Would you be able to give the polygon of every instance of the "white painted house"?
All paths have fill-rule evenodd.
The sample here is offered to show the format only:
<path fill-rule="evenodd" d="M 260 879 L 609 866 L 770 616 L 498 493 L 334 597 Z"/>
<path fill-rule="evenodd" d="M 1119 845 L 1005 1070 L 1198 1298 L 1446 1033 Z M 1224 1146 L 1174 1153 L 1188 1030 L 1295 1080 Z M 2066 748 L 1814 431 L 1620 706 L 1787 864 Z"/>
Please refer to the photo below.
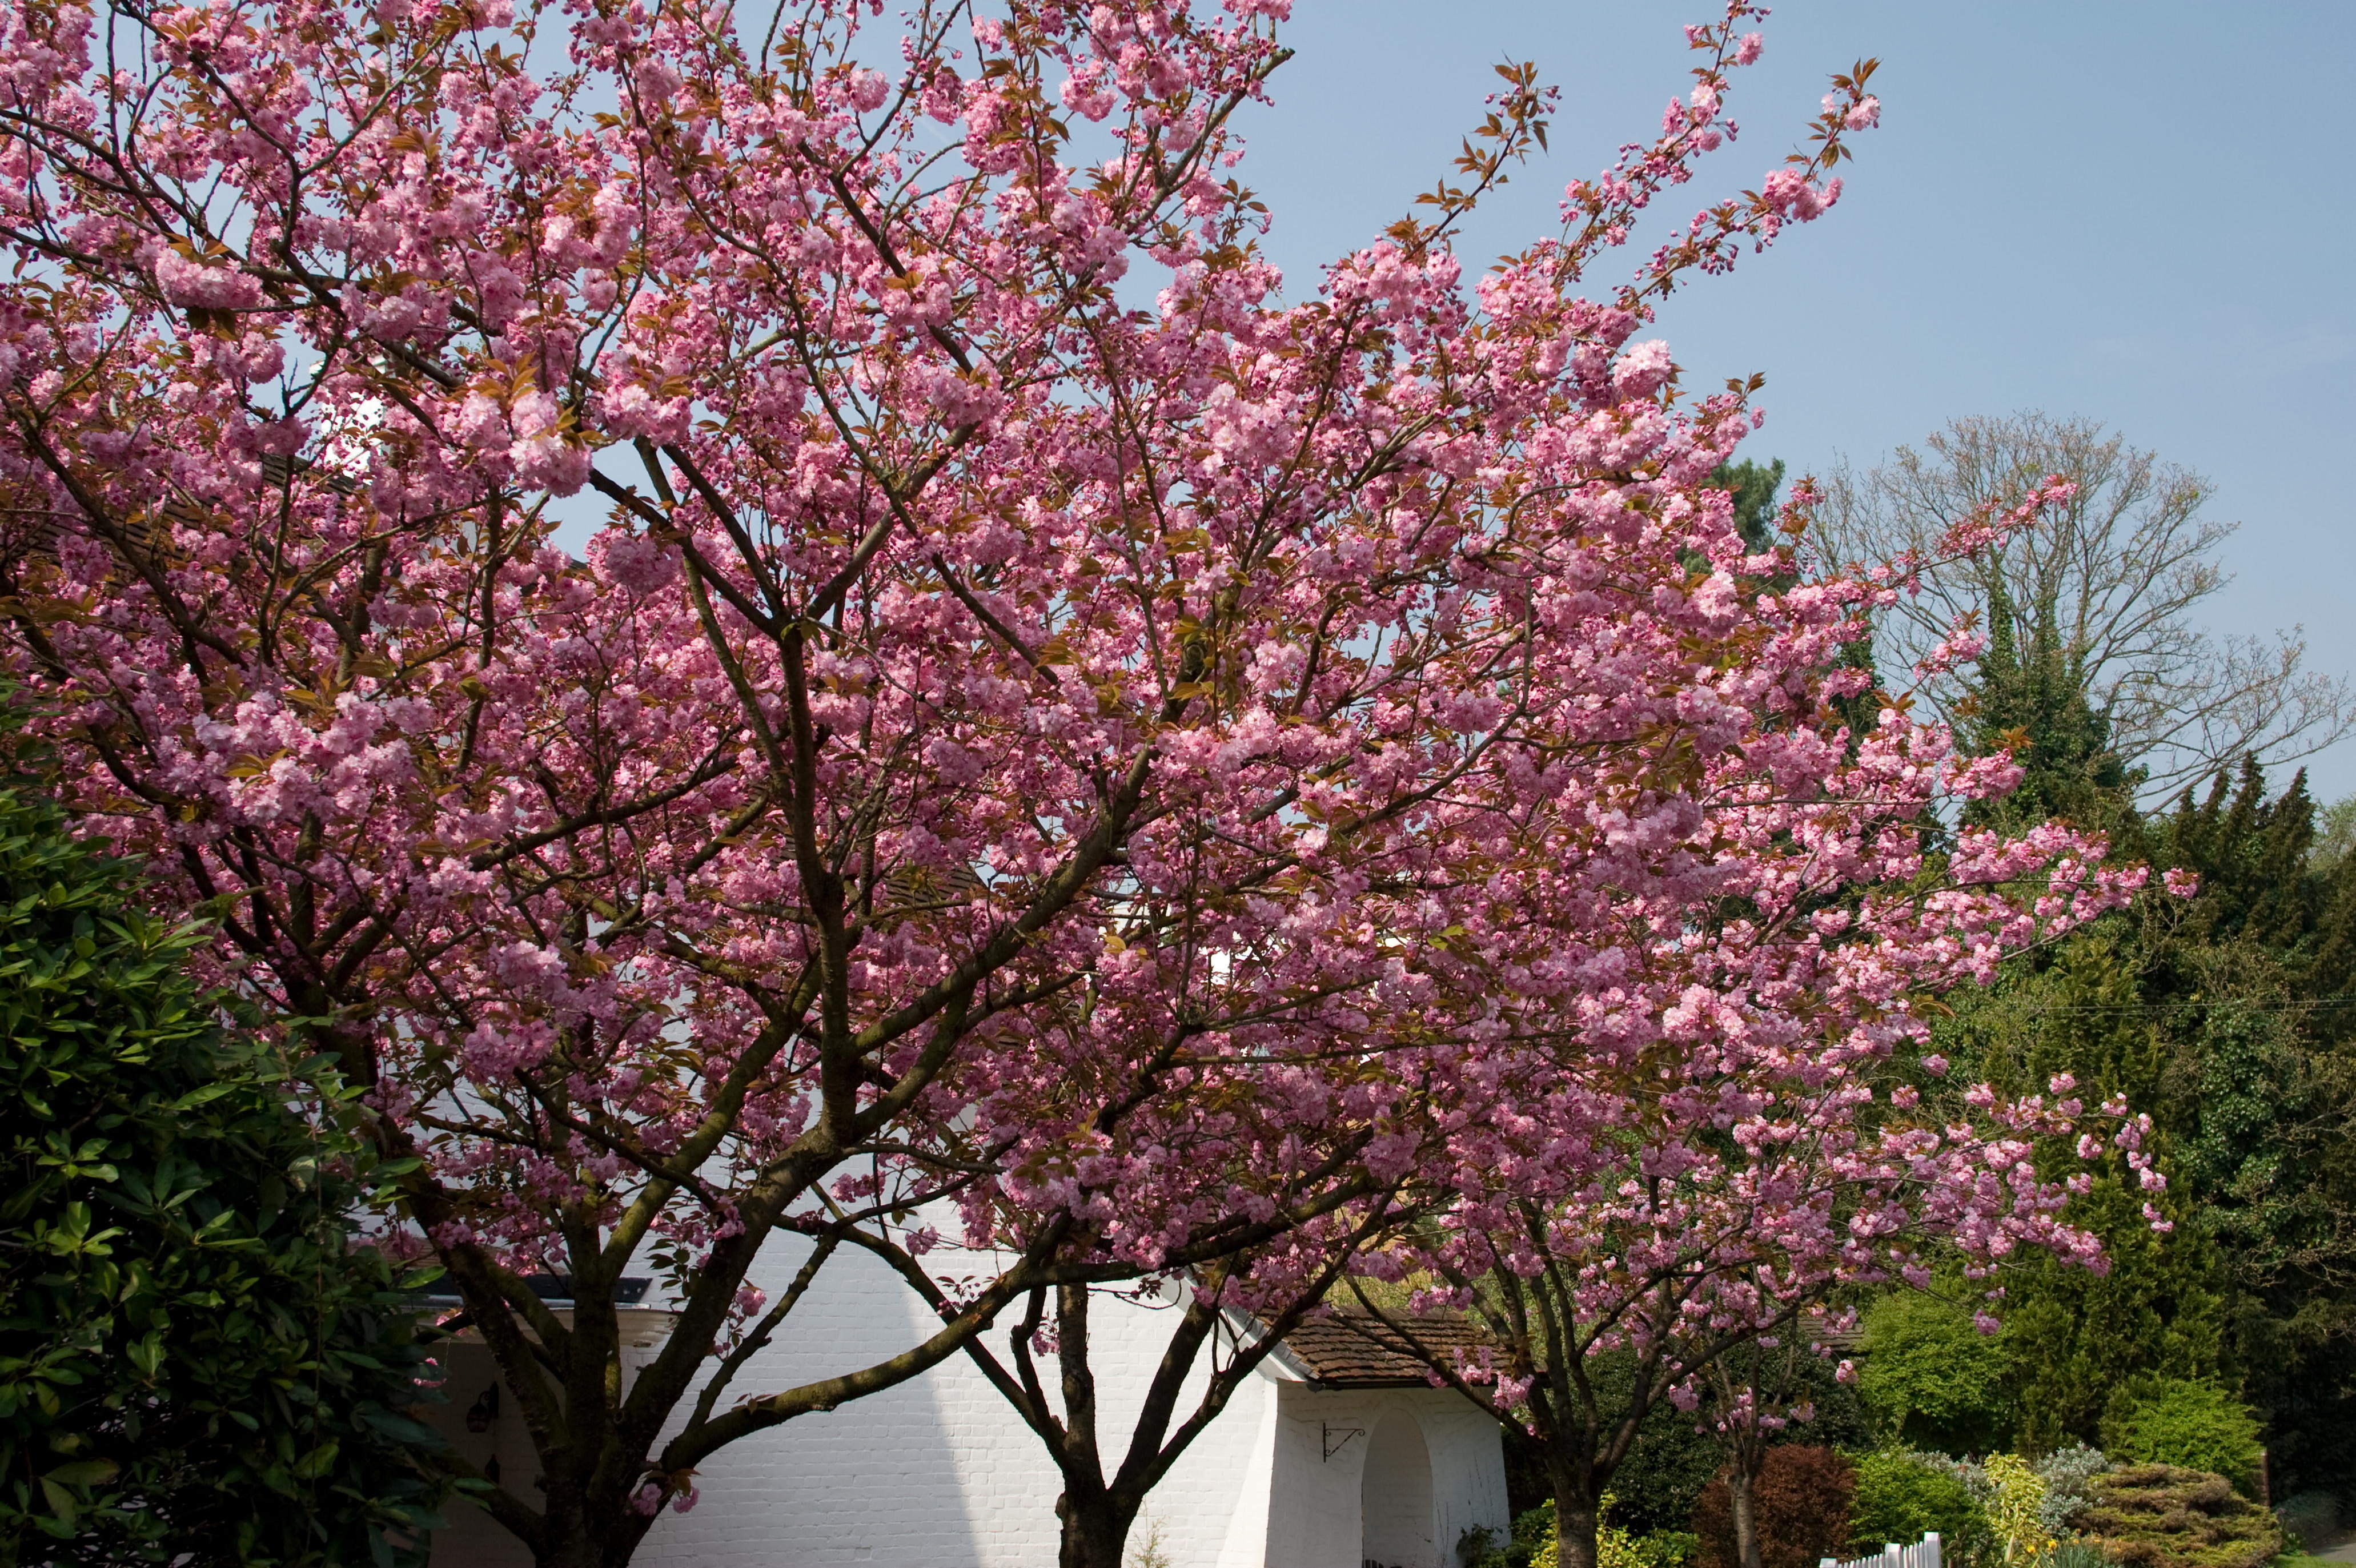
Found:
<path fill-rule="evenodd" d="M 1364 1318 L 1340 1314 L 1298 1331 L 1250 1378 L 1153 1493 L 1131 1541 L 1133 1555 L 1151 1533 L 1172 1568 L 1456 1568 L 1458 1541 L 1475 1526 L 1505 1532 L 1508 1511 L 1499 1431 L 1457 1394 L 1429 1387 L 1417 1363 L 1380 1344 L 1382 1330 Z M 687 1514 L 665 1513 L 637 1556 L 645 1568 L 1045 1568 L 1056 1561 L 1056 1472 L 1035 1436 L 961 1356 L 902 1387 L 789 1424 L 723 1450 L 699 1475 L 700 1500 Z M 739 1374 L 736 1392 L 772 1390 L 872 1361 L 917 1342 L 928 1330 L 922 1305 L 878 1264 L 839 1254 L 793 1319 L 798 1330 Z M 462 1344 L 445 1352 L 445 1398 L 434 1418 L 473 1463 L 498 1458 L 504 1485 L 526 1497 L 535 1460 L 511 1399 L 483 1397 L 496 1381 L 487 1349 Z M 1172 1324 L 1169 1309 L 1108 1295 L 1091 1313 L 1104 1442 L 1116 1453 Z M 470 1503 L 454 1500 L 434 1545 L 433 1568 L 528 1568 L 528 1553 Z M 644 1363 L 669 1319 L 651 1307 L 625 1320 L 626 1360 Z M 780 1247 L 759 1283 L 779 1291 L 799 1258 Z"/>

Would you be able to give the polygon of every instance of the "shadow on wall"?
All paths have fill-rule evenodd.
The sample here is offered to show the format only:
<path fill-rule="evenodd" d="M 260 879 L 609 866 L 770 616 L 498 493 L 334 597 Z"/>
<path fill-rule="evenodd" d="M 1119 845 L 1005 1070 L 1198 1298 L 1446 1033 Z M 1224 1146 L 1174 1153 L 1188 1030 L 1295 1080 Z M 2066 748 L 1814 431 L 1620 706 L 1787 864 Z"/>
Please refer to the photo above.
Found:
<path fill-rule="evenodd" d="M 699 1473 L 697 1502 L 688 1513 L 666 1513 L 636 1555 L 648 1568 L 1003 1568 L 1037 1561 L 1032 1543 L 1009 1538 L 1039 1529 L 1026 1510 L 977 1519 L 966 1505 L 949 1434 L 977 1413 L 946 1408 L 942 1380 L 927 1377 L 826 1414 L 803 1418 L 723 1448 Z M 878 1263 L 845 1257 L 794 1314 L 798 1332 L 756 1358 L 739 1376 L 734 1389 L 747 1394 L 769 1392 L 885 1358 L 925 1338 L 921 1303 Z M 528 1504 L 538 1505 L 537 1463 L 527 1431 L 486 1347 L 461 1342 L 442 1350 L 445 1403 L 430 1408 L 432 1423 L 477 1467 L 495 1460 L 502 1486 Z M 477 1506 L 455 1498 L 443 1508 L 449 1527 L 434 1534 L 431 1568 L 531 1568 L 529 1551 Z M 775 1295 L 786 1288 L 806 1254 L 807 1243 L 781 1239 L 757 1264 L 754 1281 Z M 626 1378 L 655 1353 L 652 1339 L 625 1353 Z"/>
<path fill-rule="evenodd" d="M 1431 1462 L 1419 1424 L 1405 1411 L 1392 1410 L 1382 1416 L 1370 1435 L 1361 1481 L 1362 1562 L 1371 1568 L 1432 1568 L 1440 1562 L 1434 1535 L 1434 1503 Z"/>
<path fill-rule="evenodd" d="M 664 1516 L 637 1555 L 646 1568 L 1001 1568 L 1040 1560 L 1005 1535 L 1038 1525 L 1024 1510 L 980 1517 L 967 1506 L 956 1437 L 998 1412 L 960 1400 L 958 1387 L 939 1370 L 828 1413 L 804 1416 L 728 1446 L 708 1460 L 698 1476 L 700 1499 L 690 1512 Z M 769 1392 L 884 1360 L 918 1343 L 939 1326 L 926 1324 L 923 1305 L 882 1262 L 844 1250 L 830 1260 L 776 1343 L 749 1363 L 732 1386 L 731 1395 Z M 773 1301 L 787 1289 L 808 1253 L 808 1242 L 782 1235 L 765 1249 L 753 1277 Z"/>

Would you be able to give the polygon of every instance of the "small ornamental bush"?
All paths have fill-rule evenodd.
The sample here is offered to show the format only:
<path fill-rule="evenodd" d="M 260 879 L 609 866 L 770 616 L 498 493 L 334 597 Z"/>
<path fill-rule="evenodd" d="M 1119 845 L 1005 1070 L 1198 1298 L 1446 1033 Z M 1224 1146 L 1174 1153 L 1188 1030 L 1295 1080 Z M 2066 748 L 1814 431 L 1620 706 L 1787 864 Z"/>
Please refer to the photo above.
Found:
<path fill-rule="evenodd" d="M 2284 1536 L 2271 1513 L 2236 1494 L 2224 1476 L 2159 1464 L 2128 1466 L 2094 1478 L 2092 1499 L 2074 1522 L 2101 1541 L 2106 1558 L 2127 1568 L 2258 1568 L 2284 1549 Z"/>
<path fill-rule="evenodd" d="M 1990 1455 L 1983 1466 L 1990 1484 L 1990 1495 L 1984 1506 L 1993 1526 L 2006 1563 L 2027 1564 L 2055 1544 L 2041 1518 L 2046 1485 L 2027 1462 L 2009 1453 Z"/>
<path fill-rule="evenodd" d="M 2211 1383 L 2176 1379 L 2126 1391 L 2106 1413 L 2102 1426 L 2105 1445 L 2122 1460 L 2208 1471 L 2222 1475 L 2245 1494 L 2256 1493 L 2262 1454 L 2259 1425 L 2248 1408 Z"/>
<path fill-rule="evenodd" d="M 1769 1448 L 1753 1488 L 1754 1516 L 1765 1568 L 1814 1568 L 1822 1557 L 1842 1555 L 1855 1477 L 1850 1461 L 1827 1447 L 1787 1444 Z M 1694 1532 L 1700 1538 L 1696 1558 L 1698 1568 L 1740 1568 L 1730 1498 L 1723 1473 L 1705 1489 L 1694 1513 Z"/>
<path fill-rule="evenodd" d="M 2111 1467 L 2111 1460 L 2102 1451 L 2077 1442 L 2052 1451 L 2036 1462 L 2034 1469 L 2046 1487 L 2040 1517 L 2049 1535 L 2059 1537 L 2067 1531 L 2070 1519 L 2084 1506 L 2093 1478 Z"/>
<path fill-rule="evenodd" d="M 1646 1568 L 1684 1568 L 1697 1560 L 1700 1550 L 1700 1538 L 1690 1531 L 1660 1531 L 1634 1538 L 1634 1547 Z"/>
<path fill-rule="evenodd" d="M 1851 1500 L 1846 1556 L 1869 1555 L 1890 1541 L 1912 1542 L 1933 1531 L 1941 1536 L 1944 1561 L 1950 1565 L 1976 1564 L 1996 1555 L 1995 1532 L 1986 1511 L 1951 1460 L 1905 1450 L 1883 1450 L 1854 1456 L 1855 1487 Z"/>

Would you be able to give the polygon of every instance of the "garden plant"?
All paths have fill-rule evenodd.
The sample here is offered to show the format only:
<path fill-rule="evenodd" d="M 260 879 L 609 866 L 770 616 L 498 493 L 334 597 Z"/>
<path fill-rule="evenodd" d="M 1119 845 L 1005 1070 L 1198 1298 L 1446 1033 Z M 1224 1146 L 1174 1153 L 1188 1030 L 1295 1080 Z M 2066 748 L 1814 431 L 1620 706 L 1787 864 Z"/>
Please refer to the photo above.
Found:
<path fill-rule="evenodd" d="M 220 1005 L 188 983 L 183 965 L 205 933 L 143 912 L 138 870 L 76 840 L 36 775 L 0 781 L 0 1563 L 91 1566 L 160 1562 L 306 1565 L 369 1563 L 381 1550 L 415 1563 L 443 1489 L 433 1435 L 411 1413 L 431 1394 L 404 1271 L 353 1238 L 349 1222 L 389 1173 L 332 1118 L 345 1093 L 324 1061 L 299 1061 L 222 1020 Z"/>

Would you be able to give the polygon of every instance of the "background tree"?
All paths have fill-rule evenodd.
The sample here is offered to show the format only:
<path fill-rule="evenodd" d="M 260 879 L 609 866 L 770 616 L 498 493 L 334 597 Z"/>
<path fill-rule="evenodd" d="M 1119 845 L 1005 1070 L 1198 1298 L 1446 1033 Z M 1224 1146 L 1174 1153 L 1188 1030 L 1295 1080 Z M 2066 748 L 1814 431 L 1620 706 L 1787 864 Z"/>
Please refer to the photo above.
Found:
<path fill-rule="evenodd" d="M 2270 799 L 2261 762 L 2302 754 L 2340 734 L 2349 712 L 2340 687 L 2298 669 L 2295 637 L 2270 651 L 2209 638 L 2191 619 L 2224 580 L 2214 555 L 2231 529 L 2205 519 L 2206 485 L 2087 423 L 2029 415 L 1961 421 L 1869 474 L 1837 475 L 1820 549 L 1874 549 L 1921 535 L 1953 508 L 2024 475 L 2060 472 L 2080 486 L 2072 500 L 1995 548 L 1923 572 L 1924 593 L 1876 622 L 1885 660 L 1912 657 L 1959 615 L 1977 617 L 1985 642 L 1976 659 L 1935 676 L 1925 689 L 1971 752 L 2016 758 L 2024 774 L 2009 795 L 1972 804 L 1962 820 L 2006 832 L 2053 817 L 2106 835 L 2114 860 L 2190 875 L 2201 891 L 2189 901 L 2149 888 L 2136 903 L 2051 947 L 2009 960 L 1992 987 L 1956 994 L 1937 1039 L 1965 1083 L 1984 1076 L 2018 1093 L 2064 1072 L 2095 1093 L 2123 1093 L 2154 1115 L 2158 1162 L 2175 1179 L 2157 1199 L 2115 1158 L 2073 1202 L 2072 1215 L 2104 1237 L 2110 1270 L 2098 1276 L 2027 1258 L 2005 1268 L 2003 1427 L 2030 1447 L 2099 1439 L 2101 1424 L 2169 1378 L 2209 1379 L 2224 1394 L 2245 1392 L 2268 1413 L 2286 1480 L 2345 1486 L 2345 1467 L 2326 1434 L 2350 1389 L 2346 1272 L 2349 1197 L 2340 1126 L 2351 1112 L 2337 856 L 2317 847 L 2314 811 L 2299 782 Z M 2147 1215 L 2156 1203 L 2174 1232 L 2154 1235 Z"/>
<path fill-rule="evenodd" d="M 2072 1213 L 2105 1237 L 2112 1267 L 2100 1278 L 2025 1260 L 2005 1278 L 2008 1395 L 2020 1441 L 2043 1447 L 2072 1437 L 2089 1442 L 2167 1380 L 2209 1379 L 2222 1395 L 2247 1395 L 2265 1416 L 2277 1491 L 2349 1485 L 2348 1454 L 2335 1435 L 2347 1415 L 2356 1346 L 2350 1292 L 2356 1200 L 2345 1129 L 2354 1115 L 2345 940 L 2353 889 L 2344 860 L 2316 852 L 2316 813 L 2299 778 L 2272 796 L 2254 761 L 2182 795 L 2166 816 L 2142 817 L 2080 691 L 1992 643 L 1980 671 L 1985 712 L 2022 717 L 2019 731 L 2051 741 L 2023 752 L 2033 763 L 2019 795 L 2109 826 L 2116 842 L 2200 885 L 2190 901 L 2151 893 L 2046 952 L 2013 961 L 1993 988 L 1960 996 L 1938 1036 L 1965 1071 L 2019 1086 L 2060 1071 L 2149 1108 L 2171 1189 L 2158 1200 L 2175 1230 L 2154 1236 L 2142 1218 L 2152 1198 L 2124 1168 L 2102 1171 Z M 1974 732 L 1991 744 L 1994 719 Z"/>
<path fill-rule="evenodd" d="M 1740 539 L 1752 554 L 1772 550 L 1779 542 L 1775 527 L 1780 510 L 1780 491 L 1786 469 L 1781 458 L 1765 463 L 1745 459 L 1720 464 L 1710 475 L 1709 483 L 1729 492 L 1733 500 L 1732 519 Z"/>
<path fill-rule="evenodd" d="M 1725 1522 L 1732 1548 L 1723 1555 L 1730 1568 L 1766 1568 L 1762 1511 L 1762 1483 L 1772 1451 L 1797 1441 L 1818 1452 L 1829 1453 L 1839 1437 L 1853 1443 L 1866 1435 L 1853 1426 L 1846 1432 L 1822 1430 L 1817 1427 L 1819 1390 L 1847 1392 L 1836 1380 L 1823 1375 L 1830 1367 L 1828 1348 L 1813 1340 L 1804 1319 L 1774 1335 L 1757 1336 L 1713 1359 L 1696 1380 L 1703 1393 L 1703 1424 L 1711 1429 L 1724 1459 L 1712 1485 L 1723 1493 Z M 1804 1524 L 1777 1541 L 1785 1551 L 1805 1549 L 1811 1538 Z M 1846 1535 L 1834 1533 L 1831 1543 L 1836 1550 Z M 1715 1504 L 1702 1509 L 1704 1516 L 1716 1518 Z"/>
<path fill-rule="evenodd" d="M 1879 560 L 1933 540 L 1956 518 L 2055 473 L 2079 486 L 2072 499 L 1996 549 L 1944 563 L 1923 574 L 1922 593 L 1895 604 L 1874 628 L 1883 667 L 1903 670 L 1946 637 L 1959 617 L 1970 616 L 2040 666 L 2050 660 L 2058 687 L 2082 694 L 2142 799 L 2162 799 L 2249 754 L 2276 764 L 2314 753 L 2346 732 L 2356 711 L 2348 685 L 2302 667 L 2303 645 L 2295 628 L 2271 643 L 2211 635 L 2194 618 L 2228 579 L 2214 557 L 2234 527 L 2208 517 L 2209 482 L 2083 420 L 2032 414 L 1963 418 L 1868 472 L 1842 467 L 1826 485 L 1829 507 L 1815 539 L 1826 560 Z M 1968 682 L 1953 677 L 1932 682 L 1924 693 L 1933 711 L 1962 723 Z"/>
<path fill-rule="evenodd" d="M 367 1147 L 323 1119 L 347 1104 L 326 1062 L 295 1063 L 223 1023 L 182 972 L 204 933 L 144 914 L 133 869 L 70 837 L 63 815 L 21 780 L 0 785 L 0 1563 L 354 1565 L 422 1562 L 436 1495 L 431 1432 L 409 1415 L 429 1372 L 400 1271 L 350 1229 L 383 1176 Z"/>
<path fill-rule="evenodd" d="M 2001 579 L 1990 583 L 1986 646 L 1978 657 L 1967 697 L 1955 705 L 1962 743 L 1977 755 L 2011 755 L 2025 770 L 2019 784 L 2001 798 L 1974 803 L 1965 819 L 1987 825 L 2025 826 L 2051 819 L 2065 820 L 2108 835 L 2115 857 L 2141 859 L 2133 795 L 2143 775 L 2131 770 L 2112 741 L 2110 721 L 2087 691 L 2084 668 L 2070 653 L 2051 603 L 2040 603 L 2024 618 Z"/>

